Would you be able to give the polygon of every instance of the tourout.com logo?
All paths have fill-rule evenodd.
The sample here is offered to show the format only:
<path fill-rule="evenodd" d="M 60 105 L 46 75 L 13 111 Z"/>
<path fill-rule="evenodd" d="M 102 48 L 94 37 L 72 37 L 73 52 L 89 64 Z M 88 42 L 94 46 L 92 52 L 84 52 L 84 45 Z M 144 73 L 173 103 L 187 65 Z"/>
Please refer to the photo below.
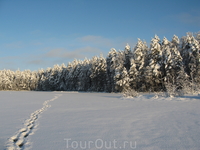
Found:
<path fill-rule="evenodd" d="M 85 149 L 91 149 L 91 148 L 99 150 L 98 149 L 106 150 L 115 149 L 122 149 L 120 150 L 127 149 L 136 149 L 136 141 L 118 141 L 115 139 L 111 141 L 107 141 L 107 140 L 100 139 L 85 141 L 81 141 L 73 140 L 70 138 L 66 138 L 64 139 L 66 142 L 66 149 L 76 150 L 80 149 L 84 150 Z"/>

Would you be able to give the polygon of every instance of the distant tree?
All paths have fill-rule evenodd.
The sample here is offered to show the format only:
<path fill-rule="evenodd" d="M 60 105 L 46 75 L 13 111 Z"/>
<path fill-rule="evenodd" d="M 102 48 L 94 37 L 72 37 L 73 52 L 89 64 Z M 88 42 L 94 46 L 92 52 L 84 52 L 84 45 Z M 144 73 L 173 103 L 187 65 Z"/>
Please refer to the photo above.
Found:
<path fill-rule="evenodd" d="M 125 59 L 124 62 L 125 60 L 124 65 L 125 67 L 128 72 L 131 66 L 131 60 L 133 56 L 133 54 L 131 50 L 131 48 L 127 42 L 127 46 L 126 44 L 124 51 L 125 58 L 123 59 Z"/>
<path fill-rule="evenodd" d="M 11 72 L 8 70 L 4 70 L 2 71 L 1 72 L 0 79 L 1 87 L 0 85 L 1 90 L 12 90 L 12 85 Z"/>
<path fill-rule="evenodd" d="M 18 71 L 15 71 L 15 78 L 14 82 L 15 86 L 16 89 L 14 90 L 18 90 L 18 91 L 23 89 L 23 85 L 22 74 L 20 70 L 16 70 Z"/>
<path fill-rule="evenodd" d="M 130 88 L 136 90 L 138 90 L 139 86 L 138 88 L 138 83 L 139 73 L 137 69 L 136 68 L 135 60 L 133 59 L 131 59 L 131 67 L 129 71 L 129 77 L 130 79 L 129 80 Z"/>
<path fill-rule="evenodd" d="M 196 39 L 199 43 L 200 45 L 200 31 L 196 33 L 196 38 L 195 36 Z"/>
<path fill-rule="evenodd" d="M 92 74 L 90 75 L 92 84 L 91 89 L 93 91 L 105 91 L 106 83 L 106 71 L 107 65 L 106 67 L 106 62 L 105 57 L 104 59 L 102 55 L 99 57 L 93 57 L 92 61 L 91 64 L 92 62 L 91 70 Z"/>
<path fill-rule="evenodd" d="M 43 91 L 51 91 L 53 87 L 53 83 L 51 83 L 52 78 L 51 80 L 52 67 L 51 69 L 50 67 L 46 69 L 43 73 L 41 79 L 41 86 Z"/>
<path fill-rule="evenodd" d="M 23 83 L 23 90 L 30 90 L 30 81 L 31 71 L 29 70 L 24 70 L 26 71 L 22 71 L 22 72 L 23 77 L 22 75 L 23 79 L 22 77 Z"/>
<path fill-rule="evenodd" d="M 116 64 L 115 62 L 117 54 L 117 52 L 113 47 L 108 54 L 108 55 L 106 59 L 106 63 L 107 67 L 106 72 L 107 78 L 106 76 L 107 81 L 106 90 L 108 92 L 114 92 L 115 90 L 115 83 L 114 79 L 115 73 Z"/>
<path fill-rule="evenodd" d="M 138 37 L 138 41 L 134 49 L 133 54 L 133 55 L 135 62 L 137 70 L 141 70 L 147 63 L 146 60 L 147 62 L 147 57 L 148 53 L 147 55 L 148 48 L 145 42 L 142 42 Z"/>
<path fill-rule="evenodd" d="M 124 92 L 129 90 L 130 88 L 129 82 L 130 80 L 129 75 L 125 67 L 124 67 L 122 71 L 122 72 L 117 73 L 115 77 L 116 85 L 116 89 L 121 92 Z"/>
<path fill-rule="evenodd" d="M 165 86 L 166 90 L 168 96 L 172 97 L 182 95 L 180 94 L 184 94 L 184 88 L 186 88 L 185 82 L 186 84 L 187 82 L 187 76 L 185 72 L 184 71 L 183 63 L 182 62 L 182 58 L 178 50 L 179 44 L 179 40 L 177 36 L 175 34 L 174 36 L 171 42 L 170 42 L 165 38 L 164 37 L 162 45 L 163 55 L 164 73 L 165 74 L 164 81 Z"/>
<path fill-rule="evenodd" d="M 37 76 L 36 74 L 38 81 L 36 87 L 37 92 L 38 91 L 42 91 L 42 86 L 44 73 L 44 69 L 39 69 L 37 72 Z"/>
<path fill-rule="evenodd" d="M 61 68 L 58 64 L 56 66 L 55 64 L 49 73 L 48 76 L 48 80 L 51 92 L 52 91 L 59 91 L 60 89 L 60 85 L 62 81 L 61 79 L 62 75 L 61 77 L 62 70 L 62 66 Z"/>
<path fill-rule="evenodd" d="M 69 62 L 66 67 L 65 75 L 64 78 L 67 92 L 68 91 L 72 90 L 71 89 L 72 84 L 71 86 L 72 83 L 72 76 L 71 78 L 72 74 L 71 71 L 73 68 L 73 66 L 71 62 Z"/>
<path fill-rule="evenodd" d="M 171 43 L 167 40 L 168 39 L 164 37 L 162 43 L 162 57 L 163 65 L 165 69 L 164 70 L 164 75 L 166 75 L 169 70 L 169 67 L 171 70 L 171 66 L 170 66 L 173 61 L 171 51 Z"/>
<path fill-rule="evenodd" d="M 147 84 L 150 84 L 148 85 L 147 85 L 149 90 L 152 91 L 159 91 L 163 89 L 162 81 L 163 71 L 162 65 L 163 67 L 162 60 L 162 53 L 160 41 L 159 37 L 156 34 L 155 36 L 151 41 L 150 50 L 148 66 L 146 68 L 146 79 L 145 79 Z"/>
<path fill-rule="evenodd" d="M 92 65 L 91 60 L 85 58 L 85 59 L 82 63 L 81 70 L 79 75 L 79 79 L 80 83 L 79 88 L 78 90 L 83 91 L 87 91 L 91 89 L 91 77 L 90 79 L 91 74 L 91 70 L 90 70 Z"/>
<path fill-rule="evenodd" d="M 37 89 L 37 85 L 38 81 L 37 72 L 33 71 L 35 72 L 31 72 L 29 80 L 29 90 L 36 90 Z"/>
<path fill-rule="evenodd" d="M 190 76 L 190 79 L 192 83 L 192 88 L 193 90 L 197 90 L 199 86 L 200 82 L 199 76 L 200 72 L 200 57 L 199 50 L 200 52 L 199 42 L 195 39 L 193 35 L 189 34 L 188 33 L 186 37 L 182 37 L 181 42 L 181 54 L 183 58 L 183 61 L 185 68 L 186 73 Z"/>
<path fill-rule="evenodd" d="M 138 41 L 133 51 L 133 57 L 134 61 L 132 62 L 131 63 L 131 68 L 133 64 L 134 65 L 132 69 L 133 70 L 135 70 L 134 72 L 137 72 L 134 74 L 137 74 L 137 83 L 134 84 L 137 85 L 135 88 L 137 87 L 137 91 L 144 91 L 146 89 L 145 78 L 146 73 L 145 75 L 145 73 L 146 67 L 148 63 L 148 48 L 146 42 L 142 42 L 139 38 Z M 131 77 L 129 78 L 132 78 L 132 74 Z M 132 72 L 133 75 L 133 71 Z M 134 68 L 136 69 L 133 69 Z"/>
<path fill-rule="evenodd" d="M 58 85 L 58 89 L 62 91 L 66 91 L 67 89 L 66 82 L 67 72 L 67 68 L 64 63 L 62 65 L 61 63 L 60 70 L 60 78 L 59 76 L 60 80 L 58 84 L 60 85 Z"/>
<path fill-rule="evenodd" d="M 73 66 L 71 70 L 70 71 L 71 84 L 71 88 L 70 89 L 74 91 L 78 90 L 80 83 L 79 79 L 79 75 L 81 72 L 81 64 L 82 62 L 75 59 L 73 62 Z"/>
<path fill-rule="evenodd" d="M 122 74 L 124 70 L 124 67 L 126 70 L 125 65 L 125 53 L 122 51 L 118 51 L 116 56 L 114 60 L 114 62 L 112 66 L 112 69 L 113 67 L 115 71 L 114 78 L 115 91 L 120 91 L 121 93 L 121 88 L 118 88 L 119 83 L 118 85 L 117 82 L 123 78 Z"/>

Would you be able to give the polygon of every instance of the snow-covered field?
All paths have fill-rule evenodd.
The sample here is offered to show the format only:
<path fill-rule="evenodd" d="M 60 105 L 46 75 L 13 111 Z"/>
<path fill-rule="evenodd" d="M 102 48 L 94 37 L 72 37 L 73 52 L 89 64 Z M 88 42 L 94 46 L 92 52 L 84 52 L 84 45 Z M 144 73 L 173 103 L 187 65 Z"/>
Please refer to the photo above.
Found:
<path fill-rule="evenodd" d="M 67 92 L 18 92 L 2 91 L 0 94 L 0 150 L 9 149 L 54 150 L 78 150 L 83 149 L 88 150 L 103 149 L 101 150 L 114 149 L 124 149 L 129 150 L 133 149 L 142 150 L 160 150 L 164 149 L 173 150 L 177 149 L 184 150 L 200 150 L 200 97 L 196 95 L 193 96 L 189 95 L 182 97 L 174 98 L 156 97 L 152 94 L 145 94 L 133 99 L 123 98 L 120 94 L 108 93 L 89 93 Z"/>

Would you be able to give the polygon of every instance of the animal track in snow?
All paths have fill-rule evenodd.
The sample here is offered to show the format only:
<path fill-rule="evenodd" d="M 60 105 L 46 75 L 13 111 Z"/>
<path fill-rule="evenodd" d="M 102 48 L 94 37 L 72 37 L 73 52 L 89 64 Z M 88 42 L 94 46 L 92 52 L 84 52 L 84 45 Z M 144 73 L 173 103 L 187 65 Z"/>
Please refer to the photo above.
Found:
<path fill-rule="evenodd" d="M 37 110 L 30 115 L 30 118 L 25 121 L 24 125 L 23 129 L 22 127 L 19 131 L 17 131 L 15 135 L 9 138 L 7 146 L 7 150 L 23 150 L 24 148 L 24 146 L 27 142 L 26 138 L 31 134 L 34 134 L 33 129 L 37 128 L 36 127 L 36 122 L 41 113 L 42 113 L 46 110 L 48 110 L 46 109 L 52 106 L 48 104 L 50 103 L 49 102 L 56 100 L 56 99 L 62 95 L 63 94 L 56 94 L 53 99 L 47 100 L 43 103 L 43 107 L 41 109 Z"/>

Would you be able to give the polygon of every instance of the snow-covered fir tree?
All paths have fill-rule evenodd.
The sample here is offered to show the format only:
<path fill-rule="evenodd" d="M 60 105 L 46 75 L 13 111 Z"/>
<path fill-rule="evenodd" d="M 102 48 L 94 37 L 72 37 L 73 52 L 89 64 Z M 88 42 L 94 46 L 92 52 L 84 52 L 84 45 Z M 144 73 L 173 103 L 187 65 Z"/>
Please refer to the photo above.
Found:
<path fill-rule="evenodd" d="M 37 73 L 38 81 L 36 89 L 38 91 L 42 91 L 42 80 L 44 76 L 44 69 L 39 69 Z"/>
<path fill-rule="evenodd" d="M 124 65 L 127 70 L 128 72 L 131 66 L 131 60 L 133 56 L 131 49 L 131 48 L 127 42 L 127 46 L 126 44 L 124 51 L 125 59 Z"/>
<path fill-rule="evenodd" d="M 83 74 L 83 61 L 80 60 L 78 63 L 77 70 L 77 82 L 76 84 L 75 82 L 76 86 L 75 90 L 77 91 L 81 91 L 82 89 L 83 82 L 82 78 Z"/>
<path fill-rule="evenodd" d="M 29 80 L 30 84 L 29 82 L 29 88 L 32 92 L 32 90 L 36 90 L 37 89 L 38 79 L 39 79 L 37 75 L 37 73 L 38 72 L 34 71 L 32 72 L 31 72 Z"/>
<path fill-rule="evenodd" d="M 62 89 L 61 90 L 61 85 L 63 85 L 62 75 L 64 67 L 65 67 L 64 64 L 60 65 L 56 64 L 58 65 L 54 65 L 52 69 L 52 75 L 54 79 L 55 79 L 53 83 L 55 84 L 53 84 L 54 86 L 54 90 L 57 91 L 61 91 Z"/>
<path fill-rule="evenodd" d="M 134 59 L 132 63 L 131 61 L 131 68 L 133 64 L 134 65 L 132 69 L 132 70 L 136 68 L 135 72 L 136 72 L 138 73 L 134 73 L 137 74 L 137 86 L 136 86 L 138 91 L 143 90 L 141 91 L 145 90 L 146 86 L 145 88 L 145 73 L 146 67 L 148 63 L 148 48 L 146 42 L 141 41 L 138 37 L 138 41 L 133 51 L 133 59 Z M 133 71 L 131 71 L 132 73 L 133 75 Z"/>
<path fill-rule="evenodd" d="M 42 73 L 41 76 L 39 84 L 40 86 L 39 85 L 40 89 L 40 90 L 45 91 L 50 91 L 51 90 L 51 86 L 49 82 L 50 78 L 49 79 L 51 72 L 51 68 L 50 67 L 45 70 L 42 69 L 41 72 Z"/>
<path fill-rule="evenodd" d="M 91 69 L 91 76 L 90 74 L 91 80 L 91 84 L 92 82 L 91 89 L 93 91 L 105 91 L 106 83 L 106 71 L 107 65 L 106 67 L 106 62 L 105 58 L 101 55 L 100 57 L 93 57 L 91 64 L 92 64 Z"/>
<path fill-rule="evenodd" d="M 190 79 L 192 83 L 192 86 L 193 90 L 197 90 L 199 86 L 200 81 L 199 77 L 200 71 L 200 59 L 199 50 L 200 52 L 199 42 L 195 39 L 193 35 L 189 34 L 188 33 L 186 37 L 182 37 L 181 42 L 182 47 L 181 48 L 181 54 L 183 58 L 183 61 L 185 68 L 186 73 L 190 76 Z"/>
<path fill-rule="evenodd" d="M 64 79 L 65 80 L 66 90 L 69 91 L 70 91 L 71 75 L 71 70 L 73 67 L 71 62 L 69 62 L 66 67 Z"/>
<path fill-rule="evenodd" d="M 185 93 L 183 92 L 186 87 L 185 83 L 187 83 L 187 75 L 184 71 L 183 63 L 182 62 L 182 58 L 178 50 L 179 44 L 179 40 L 177 36 L 175 34 L 174 36 L 171 42 L 170 42 L 165 38 L 164 37 L 162 45 L 163 51 L 163 55 L 164 69 L 164 73 L 165 77 L 164 78 L 164 82 L 168 97 L 169 96 L 175 96 Z"/>
<path fill-rule="evenodd" d="M 114 65 L 116 65 L 115 60 L 116 60 L 117 52 L 113 47 L 108 54 L 107 58 L 106 59 L 106 63 L 107 67 L 106 72 L 107 78 L 106 76 L 107 81 L 106 90 L 108 92 L 114 92 L 115 90 L 115 80 L 114 82 L 115 70 L 116 66 Z"/>
<path fill-rule="evenodd" d="M 119 51 L 118 50 L 117 55 L 113 61 L 115 62 L 113 63 L 112 67 L 115 71 L 114 77 L 115 87 L 115 91 L 121 91 L 121 88 L 118 88 L 119 83 L 118 85 L 117 82 L 123 78 L 122 74 L 124 70 L 124 67 L 126 70 L 125 63 L 125 53 L 123 51 Z"/>
<path fill-rule="evenodd" d="M 135 60 L 133 59 L 131 59 L 131 67 L 129 71 L 129 77 L 130 79 L 129 80 L 130 88 L 138 91 L 138 87 L 139 89 L 138 84 L 139 73 L 138 70 L 136 68 Z"/>
<path fill-rule="evenodd" d="M 164 82 L 165 88 L 167 95 L 168 96 L 172 97 L 173 95 L 174 97 L 177 90 L 177 86 L 176 83 L 177 73 L 175 69 L 176 67 L 174 62 L 176 61 L 171 57 L 173 57 L 171 51 L 171 46 L 170 48 L 171 43 L 167 40 L 168 39 L 164 37 L 162 43 L 162 49 L 163 55 L 162 55 L 164 70 L 163 75 L 164 73 Z"/>
<path fill-rule="evenodd" d="M 11 90 L 13 86 L 12 87 L 12 83 L 11 79 L 12 75 L 11 76 L 10 71 L 4 70 L 3 69 L 0 73 L 0 85 L 1 83 L 0 88 L 2 90 Z"/>
<path fill-rule="evenodd" d="M 77 90 L 82 91 L 86 91 L 90 90 L 91 84 L 91 80 L 90 76 L 91 74 L 91 70 L 90 70 L 92 63 L 91 65 L 91 60 L 90 60 L 86 58 L 85 58 L 83 62 L 82 63 L 81 70 L 79 76 L 79 80 L 80 84 L 79 85 L 79 89 Z"/>
<path fill-rule="evenodd" d="M 81 69 L 81 62 L 75 59 L 72 64 L 73 64 L 73 66 L 70 71 L 69 75 L 70 79 L 70 90 L 74 91 L 78 90 L 80 84 L 79 81 L 79 75 L 81 72 L 80 73 Z"/>
<path fill-rule="evenodd" d="M 195 37 L 196 39 L 199 43 L 200 45 L 200 31 L 198 32 L 197 32 Z"/>
<path fill-rule="evenodd" d="M 148 48 L 145 42 L 141 41 L 138 37 L 138 41 L 133 51 L 133 58 L 134 58 L 137 70 L 141 70 L 147 63 L 147 56 Z"/>
<path fill-rule="evenodd" d="M 146 80 L 145 78 L 147 88 L 151 91 L 158 91 L 162 89 L 163 89 L 163 84 L 162 80 L 163 72 L 162 53 L 160 41 L 159 37 L 156 34 L 155 36 L 151 41 L 149 57 L 148 67 L 147 65 L 146 70 Z"/>
<path fill-rule="evenodd" d="M 129 82 L 130 80 L 129 75 L 126 68 L 124 66 L 122 72 L 116 74 L 115 78 L 116 84 L 116 90 L 120 91 L 121 92 L 125 92 L 129 90 L 130 88 Z"/>
<path fill-rule="evenodd" d="M 59 85 L 58 89 L 62 91 L 66 91 L 67 90 L 66 83 L 67 72 L 67 68 L 64 63 L 62 65 L 61 63 L 60 70 L 60 80 L 58 84 L 59 84 L 58 87 Z"/>

